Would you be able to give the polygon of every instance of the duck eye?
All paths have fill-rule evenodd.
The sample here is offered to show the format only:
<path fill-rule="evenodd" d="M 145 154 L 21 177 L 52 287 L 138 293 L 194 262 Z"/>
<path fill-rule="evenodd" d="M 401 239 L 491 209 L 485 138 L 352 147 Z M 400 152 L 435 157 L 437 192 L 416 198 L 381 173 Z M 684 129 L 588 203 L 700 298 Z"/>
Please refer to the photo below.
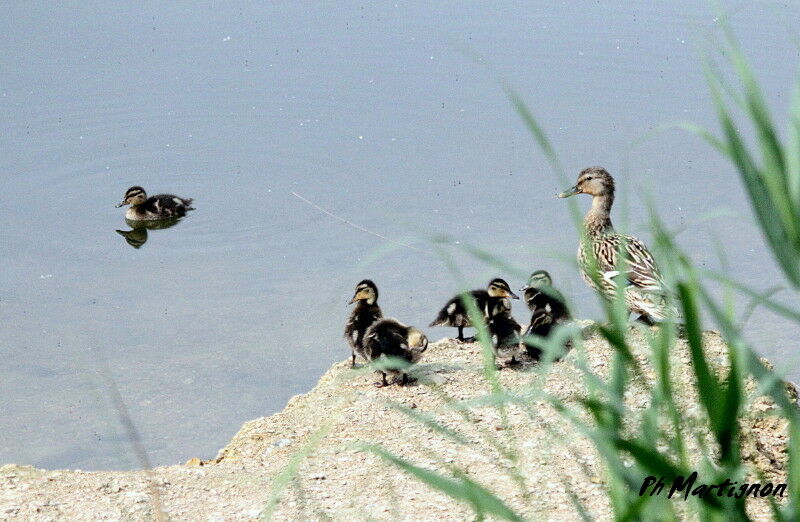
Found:
<path fill-rule="evenodd" d="M 585 181 L 591 181 L 593 178 L 590 176 L 586 178 Z"/>

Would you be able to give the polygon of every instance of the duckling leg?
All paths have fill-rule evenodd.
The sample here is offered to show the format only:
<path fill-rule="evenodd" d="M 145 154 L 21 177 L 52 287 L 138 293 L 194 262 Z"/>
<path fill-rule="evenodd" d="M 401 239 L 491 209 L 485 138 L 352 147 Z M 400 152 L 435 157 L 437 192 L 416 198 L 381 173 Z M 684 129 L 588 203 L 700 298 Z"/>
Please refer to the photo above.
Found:
<path fill-rule="evenodd" d="M 404 373 L 403 372 L 402 377 L 400 384 L 403 385 L 407 385 L 409 384 L 418 381 L 416 380 L 418 379 L 409 377 L 408 374 Z"/>
<path fill-rule="evenodd" d="M 351 368 L 355 368 L 356 366 L 355 359 L 356 361 L 356 355 L 354 351 L 352 354 Z"/>
<path fill-rule="evenodd" d="M 381 373 L 382 377 L 382 381 L 374 384 L 376 387 L 380 388 L 388 386 L 389 382 L 388 384 L 386 373 L 382 372 Z"/>
<path fill-rule="evenodd" d="M 463 332 L 463 326 L 458 326 L 458 332 L 459 330 L 458 337 L 455 339 L 459 342 L 464 343 L 474 342 L 475 341 L 475 337 L 474 336 L 468 337 L 470 338 L 465 338 Z"/>

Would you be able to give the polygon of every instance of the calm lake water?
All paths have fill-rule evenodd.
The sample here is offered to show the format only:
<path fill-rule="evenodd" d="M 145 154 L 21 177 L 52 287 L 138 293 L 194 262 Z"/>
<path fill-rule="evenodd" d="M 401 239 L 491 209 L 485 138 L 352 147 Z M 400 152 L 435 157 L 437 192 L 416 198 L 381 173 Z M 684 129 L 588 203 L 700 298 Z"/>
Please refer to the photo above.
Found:
<path fill-rule="evenodd" d="M 341 333 L 355 282 L 368 276 L 379 284 L 384 312 L 412 324 L 426 325 L 457 287 L 439 256 L 393 245 L 324 214 L 292 193 L 377 233 L 401 241 L 438 233 L 490 250 L 527 271 L 547 267 L 582 318 L 598 315 L 597 301 L 571 265 L 577 241 L 565 202 L 552 196 L 563 188 L 510 105 L 500 85 L 504 79 L 526 99 L 549 134 L 572 178 L 584 166 L 603 164 L 619 179 L 615 222 L 648 240 L 645 198 L 652 195 L 670 227 L 685 227 L 679 241 L 703 267 L 720 267 L 715 241 L 727 251 L 730 275 L 761 289 L 781 284 L 782 278 L 764 247 L 734 170 L 696 137 L 674 130 L 639 140 L 661 124 L 689 120 L 716 128 L 698 56 L 709 34 L 716 35 L 714 14 L 705 2 L 624 2 L 620 0 L 577 5 L 572 2 L 510 3 L 496 7 L 458 2 L 235 2 L 220 8 L 209 3 L 5 2 L 0 7 L 0 223 L 0 325 L 0 462 L 93 469 L 137 467 L 111 404 L 103 367 L 109 368 L 155 465 L 213 457 L 245 421 L 280 410 L 291 395 L 307 391 L 330 365 L 349 356 Z M 800 8 L 769 2 L 736 3 L 734 25 L 777 111 L 785 111 L 799 56 L 794 40 Z M 195 198 L 196 211 L 172 228 L 150 231 L 143 246 L 133 249 L 116 230 L 129 230 L 116 204 L 130 185 Z M 748 337 L 793 377 L 800 377 L 796 347 L 799 330 L 759 311 L 748 323 Z M 495 271 L 464 254 L 455 259 L 472 286 L 483 286 Z M 451 334 L 448 329 L 430 329 L 433 339 Z M 516 288 L 524 281 L 506 274 Z"/>

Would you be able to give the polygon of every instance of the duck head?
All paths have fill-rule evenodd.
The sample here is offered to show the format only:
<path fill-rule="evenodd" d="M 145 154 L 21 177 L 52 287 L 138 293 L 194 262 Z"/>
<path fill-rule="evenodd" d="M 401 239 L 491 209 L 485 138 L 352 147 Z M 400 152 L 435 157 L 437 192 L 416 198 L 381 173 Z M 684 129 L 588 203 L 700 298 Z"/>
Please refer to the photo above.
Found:
<path fill-rule="evenodd" d="M 506 281 L 500 278 L 495 278 L 489 282 L 487 289 L 490 296 L 495 297 L 503 297 L 515 299 L 519 299 L 519 297 L 510 290 L 510 287 Z"/>
<path fill-rule="evenodd" d="M 425 352 L 428 346 L 428 340 L 424 333 L 414 327 L 409 327 L 407 338 L 409 348 L 412 355 L 412 362 L 416 363 L 420 359 L 423 352 Z"/>
<path fill-rule="evenodd" d="M 547 271 L 543 270 L 537 270 L 531 274 L 526 285 L 519 291 L 525 291 L 532 288 L 536 289 L 537 288 L 552 286 L 552 280 L 550 275 Z"/>
<path fill-rule="evenodd" d="M 133 186 L 128 189 L 125 194 L 123 199 L 120 203 L 115 206 L 118 208 L 127 205 L 135 206 L 140 205 L 146 201 L 147 197 L 145 190 L 139 186 Z"/>
<path fill-rule="evenodd" d="M 590 167 L 581 171 L 575 185 L 562 193 L 558 194 L 558 198 L 566 198 L 578 194 L 586 194 L 594 196 L 613 196 L 614 190 L 614 179 L 603 167 Z"/>
<path fill-rule="evenodd" d="M 356 287 L 354 295 L 348 304 L 352 304 L 359 301 L 364 301 L 368 304 L 372 305 L 377 301 L 378 295 L 378 290 L 376 285 L 370 280 L 362 280 Z"/>

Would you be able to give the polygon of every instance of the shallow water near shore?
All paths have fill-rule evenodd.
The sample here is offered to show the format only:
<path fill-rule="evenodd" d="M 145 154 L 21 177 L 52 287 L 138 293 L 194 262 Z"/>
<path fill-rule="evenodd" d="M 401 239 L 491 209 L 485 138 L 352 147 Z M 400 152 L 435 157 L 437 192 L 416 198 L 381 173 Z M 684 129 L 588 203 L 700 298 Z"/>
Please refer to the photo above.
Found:
<path fill-rule="evenodd" d="M 155 465 L 215 456 L 244 421 L 280 410 L 290 396 L 308 390 L 332 363 L 349 355 L 341 334 L 354 284 L 368 276 L 378 283 L 384 312 L 411 324 L 426 325 L 456 289 L 450 272 L 436 255 L 395 245 L 326 215 L 309 202 L 381 235 L 407 243 L 422 235 L 444 235 L 491 251 L 525 270 L 547 268 L 580 317 L 596 317 L 598 304 L 570 264 L 578 241 L 565 203 L 552 196 L 563 188 L 502 92 L 501 79 L 516 87 L 548 132 L 571 177 L 586 165 L 603 165 L 617 177 L 619 195 L 613 214 L 616 224 L 648 240 L 645 197 L 652 196 L 662 216 L 701 268 L 721 268 L 715 245 L 727 252 L 726 274 L 762 290 L 783 283 L 764 245 L 733 167 L 697 138 L 677 130 L 639 139 L 663 123 L 689 120 L 716 129 L 697 51 L 716 22 L 709 6 L 688 1 L 632 8 L 620 1 L 576 8 L 569 4 L 491 8 L 447 1 L 432 6 L 408 3 L 360 4 L 235 3 L 222 8 L 206 4 L 126 6 L 5 4 L 0 9 L 0 68 L 0 180 L 0 249 L 0 354 L 0 461 L 48 467 L 115 469 L 138 467 L 108 398 L 107 374 L 112 375 Z M 779 118 L 787 106 L 799 57 L 785 21 L 797 19 L 800 9 L 758 2 L 738 9 L 732 22 Z M 195 199 L 196 211 L 170 228 L 150 230 L 136 249 L 116 230 L 130 230 L 116 204 L 131 184 Z M 800 378 L 796 341 L 800 330 L 759 309 L 747 323 L 748 337 L 791 378 Z M 496 271 L 462 254 L 457 260 L 472 286 L 482 286 Z M 442 328 L 427 331 L 434 340 L 452 333 Z M 516 304 L 515 317 L 524 322 L 523 307 Z M 785 303 L 799 304 L 786 290 Z M 705 219 L 719 209 L 725 216 Z"/>

